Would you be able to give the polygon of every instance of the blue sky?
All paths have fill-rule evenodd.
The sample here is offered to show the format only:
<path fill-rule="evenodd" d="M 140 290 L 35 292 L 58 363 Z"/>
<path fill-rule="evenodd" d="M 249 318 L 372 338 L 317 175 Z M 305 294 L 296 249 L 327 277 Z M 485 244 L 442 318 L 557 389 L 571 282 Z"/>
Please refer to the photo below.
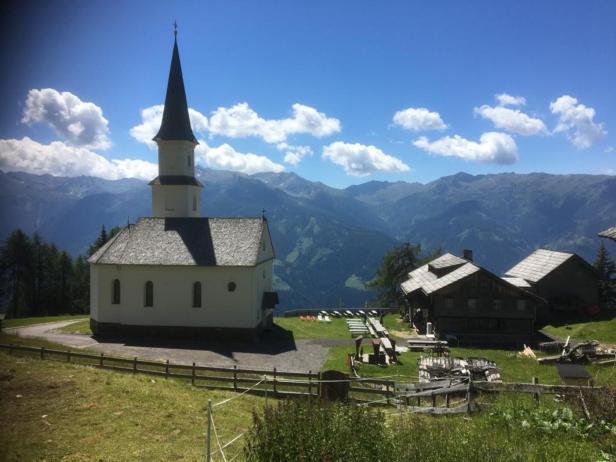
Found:
<path fill-rule="evenodd" d="M 178 40 L 189 104 L 200 143 L 197 153 L 201 165 L 250 172 L 263 170 L 288 171 L 338 187 L 373 180 L 425 182 L 460 171 L 472 173 L 525 172 L 616 174 L 616 27 L 616 1 L 409 2 L 343 1 L 282 2 L 212 1 L 204 2 L 12 1 L 0 7 L 3 69 L 0 91 L 0 169 L 64 175 L 90 174 L 110 178 L 155 175 L 156 151 L 145 143 L 160 116 L 155 107 L 163 102 L 173 41 L 172 21 L 179 22 Z"/>

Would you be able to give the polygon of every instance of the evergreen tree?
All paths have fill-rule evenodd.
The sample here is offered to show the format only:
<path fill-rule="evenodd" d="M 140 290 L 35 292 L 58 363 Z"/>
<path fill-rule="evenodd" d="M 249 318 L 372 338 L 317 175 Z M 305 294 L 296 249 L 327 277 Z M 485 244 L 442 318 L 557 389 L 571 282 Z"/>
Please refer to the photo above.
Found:
<path fill-rule="evenodd" d="M 602 240 L 598 250 L 596 259 L 593 265 L 597 270 L 600 278 L 599 289 L 599 300 L 602 305 L 612 305 L 616 303 L 616 265 L 610 256 L 606 249 L 603 241 Z"/>
<path fill-rule="evenodd" d="M 90 288 L 89 265 L 85 257 L 80 256 L 75 260 L 73 276 L 74 283 L 73 288 L 73 303 L 76 311 L 84 313 L 88 313 L 90 304 Z"/>
<path fill-rule="evenodd" d="M 9 317 L 17 317 L 21 315 L 26 316 L 32 313 L 32 286 L 33 274 L 32 243 L 28 237 L 19 229 L 10 234 L 0 250 L 0 257 L 4 287 L 3 290 L 8 302 L 8 313 Z"/>

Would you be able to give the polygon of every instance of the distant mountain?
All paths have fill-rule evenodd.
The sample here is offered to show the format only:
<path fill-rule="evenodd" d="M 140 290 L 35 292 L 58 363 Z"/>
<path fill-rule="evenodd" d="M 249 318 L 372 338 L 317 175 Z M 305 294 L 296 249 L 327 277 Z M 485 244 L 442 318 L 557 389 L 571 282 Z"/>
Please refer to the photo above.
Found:
<path fill-rule="evenodd" d="M 264 173 L 253 175 L 199 168 L 197 175 L 204 185 L 202 204 L 204 216 L 260 216 L 264 209 L 269 221 L 277 257 L 275 264 L 276 284 L 283 308 L 349 305 L 361 305 L 373 295 L 363 288 L 363 282 L 372 279 L 383 254 L 400 241 L 418 242 L 427 250 L 440 249 L 460 254 L 463 248 L 473 249 L 476 261 L 499 274 L 539 246 L 572 251 L 593 260 L 598 245 L 597 232 L 616 223 L 616 177 L 587 175 L 505 174 L 472 176 L 464 173 L 446 177 L 427 184 L 373 181 L 343 189 L 336 189 L 318 182 L 312 182 L 292 173 Z M 0 172 L 0 239 L 18 227 L 29 233 L 38 231 L 42 236 L 74 254 L 83 252 L 99 233 L 101 225 L 122 226 L 150 213 L 150 192 L 146 182 L 132 179 L 111 181 L 88 177 L 64 178 L 50 176 Z"/>

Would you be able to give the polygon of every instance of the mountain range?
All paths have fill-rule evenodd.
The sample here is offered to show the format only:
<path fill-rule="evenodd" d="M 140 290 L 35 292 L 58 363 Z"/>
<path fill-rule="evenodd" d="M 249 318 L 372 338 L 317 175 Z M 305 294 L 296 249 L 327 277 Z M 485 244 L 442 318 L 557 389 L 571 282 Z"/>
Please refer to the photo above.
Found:
<path fill-rule="evenodd" d="M 420 243 L 425 251 L 441 250 L 461 254 L 463 249 L 472 249 L 477 263 L 499 275 L 537 247 L 575 252 L 590 261 L 594 259 L 599 243 L 597 232 L 616 224 L 616 177 L 604 175 L 553 175 L 540 173 L 522 174 L 507 173 L 475 176 L 463 173 L 445 177 L 426 184 L 372 181 L 342 189 L 307 180 L 293 173 L 263 173 L 252 175 L 198 168 L 197 175 L 203 185 L 202 216 L 267 216 L 276 252 L 275 284 L 281 299 L 280 309 L 309 307 L 361 306 L 374 295 L 362 285 L 373 277 L 384 253 L 401 242 Z M 100 232 L 101 227 L 121 226 L 151 213 L 150 192 L 147 182 L 134 179 L 108 180 L 92 177 L 58 177 L 17 172 L 0 173 L 0 240 L 18 227 L 28 233 L 38 232 L 42 237 L 75 255 L 83 253 Z"/>

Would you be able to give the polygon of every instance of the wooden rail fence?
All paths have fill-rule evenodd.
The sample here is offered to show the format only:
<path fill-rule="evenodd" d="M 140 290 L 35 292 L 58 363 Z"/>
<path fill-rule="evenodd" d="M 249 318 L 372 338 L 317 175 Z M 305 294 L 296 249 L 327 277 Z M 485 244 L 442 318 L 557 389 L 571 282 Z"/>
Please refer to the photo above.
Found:
<path fill-rule="evenodd" d="M 60 360 L 105 369 L 131 373 L 138 373 L 170 378 L 190 380 L 192 385 L 205 388 L 250 393 L 273 396 L 319 396 L 322 384 L 321 373 L 312 371 L 304 372 L 280 370 L 276 368 L 266 369 L 213 366 L 175 364 L 168 361 L 160 361 L 142 360 L 137 357 L 129 358 L 89 353 L 29 346 L 0 344 L 0 349 L 11 353 L 20 352 L 36 355 L 41 359 Z M 358 402 L 372 402 L 379 401 L 390 403 L 394 396 L 394 381 L 383 379 L 358 379 L 350 378 L 349 390 L 351 399 Z"/>

